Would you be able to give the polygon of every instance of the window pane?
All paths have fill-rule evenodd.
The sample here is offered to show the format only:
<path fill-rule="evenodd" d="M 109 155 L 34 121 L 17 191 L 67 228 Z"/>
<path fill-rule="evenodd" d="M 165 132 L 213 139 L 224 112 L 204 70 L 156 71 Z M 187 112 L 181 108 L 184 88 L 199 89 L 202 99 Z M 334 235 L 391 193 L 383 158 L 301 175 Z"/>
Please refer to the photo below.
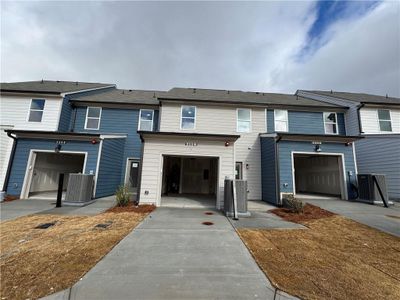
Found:
<path fill-rule="evenodd" d="M 238 118 L 239 120 L 250 121 L 250 109 L 238 109 Z"/>
<path fill-rule="evenodd" d="M 99 123 L 99 119 L 93 119 L 89 118 L 88 117 L 87 122 L 86 128 L 91 129 L 98 129 Z"/>
<path fill-rule="evenodd" d="M 336 123 L 336 114 L 334 113 L 324 113 L 325 122 L 331 122 Z"/>
<path fill-rule="evenodd" d="M 140 130 L 147 131 L 151 131 L 152 129 L 152 121 L 145 120 L 141 120 L 140 127 L 139 131 Z"/>
<path fill-rule="evenodd" d="M 100 116 L 100 114 L 101 108 L 93 107 L 89 107 L 88 110 L 88 117 L 99 118 Z"/>
<path fill-rule="evenodd" d="M 287 119 L 287 111 L 285 110 L 275 110 L 275 119 L 281 121 L 286 121 Z"/>
<path fill-rule="evenodd" d="M 287 130 L 287 122 L 283 121 L 275 121 L 275 131 L 279 131 L 286 132 Z"/>
<path fill-rule="evenodd" d="M 29 120 L 31 122 L 41 122 L 43 113 L 43 111 L 30 111 Z"/>
<path fill-rule="evenodd" d="M 184 129 L 194 129 L 194 118 L 182 118 L 181 124 L 181 128 Z"/>
<path fill-rule="evenodd" d="M 337 133 L 336 126 L 335 124 L 325 124 L 325 133 L 330 134 L 335 134 Z"/>
<path fill-rule="evenodd" d="M 379 120 L 391 120 L 390 117 L 390 111 L 388 110 L 378 110 L 378 114 Z"/>
<path fill-rule="evenodd" d="M 30 108 L 36 110 L 44 110 L 45 100 L 43 99 L 32 99 L 31 106 Z"/>
<path fill-rule="evenodd" d="M 141 121 L 146 120 L 151 120 L 149 121 L 153 120 L 153 110 L 141 110 Z"/>
<path fill-rule="evenodd" d="M 382 131 L 386 131 L 391 132 L 392 130 L 391 121 L 379 121 L 380 126 L 380 130 Z"/>
<path fill-rule="evenodd" d="M 195 107 L 193 106 L 183 106 L 182 109 L 182 117 L 190 117 L 195 118 Z"/>
<path fill-rule="evenodd" d="M 238 121 L 238 126 L 237 131 L 240 132 L 249 132 L 250 130 L 250 122 L 248 121 Z"/>

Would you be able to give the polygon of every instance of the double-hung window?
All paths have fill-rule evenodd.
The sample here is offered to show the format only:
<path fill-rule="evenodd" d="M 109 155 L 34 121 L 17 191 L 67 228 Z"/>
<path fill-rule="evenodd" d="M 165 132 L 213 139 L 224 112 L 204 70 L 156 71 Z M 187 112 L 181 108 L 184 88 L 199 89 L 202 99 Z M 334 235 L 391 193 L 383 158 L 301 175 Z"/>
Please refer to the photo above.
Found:
<path fill-rule="evenodd" d="M 391 132 L 392 130 L 391 117 L 390 110 L 382 109 L 378 109 L 378 115 L 379 125 L 380 131 L 385 132 Z"/>
<path fill-rule="evenodd" d="M 101 117 L 102 109 L 101 107 L 87 107 L 86 119 L 85 124 L 85 129 L 94 130 L 98 130 L 100 126 L 100 121 Z"/>
<path fill-rule="evenodd" d="M 139 130 L 144 131 L 152 131 L 153 129 L 154 111 L 154 110 L 143 109 L 141 110 L 140 111 L 139 126 Z"/>
<path fill-rule="evenodd" d="M 251 109 L 244 109 L 240 108 L 238 109 L 237 110 L 237 132 L 250 132 L 251 130 Z"/>
<path fill-rule="evenodd" d="M 338 134 L 337 115 L 336 113 L 332 112 L 324 112 L 323 114 L 324 122 L 325 134 Z"/>
<path fill-rule="evenodd" d="M 30 122 L 41 122 L 42 120 L 44 109 L 45 104 L 45 100 L 43 99 L 32 99 L 31 101 L 28 120 Z"/>
<path fill-rule="evenodd" d="M 280 110 L 276 109 L 275 111 L 274 109 L 274 115 L 275 131 L 280 132 L 287 132 L 288 130 L 288 111 L 286 110 Z"/>
<path fill-rule="evenodd" d="M 181 109 L 181 129 L 188 130 L 193 129 L 195 128 L 196 118 L 196 107 L 194 106 L 182 106 Z"/>

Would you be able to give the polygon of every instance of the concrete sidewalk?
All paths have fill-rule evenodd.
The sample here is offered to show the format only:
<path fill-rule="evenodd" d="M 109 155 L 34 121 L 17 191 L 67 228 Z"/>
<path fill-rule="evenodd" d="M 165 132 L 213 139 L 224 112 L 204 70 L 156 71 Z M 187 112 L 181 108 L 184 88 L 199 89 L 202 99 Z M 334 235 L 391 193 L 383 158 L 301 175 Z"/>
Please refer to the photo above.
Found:
<path fill-rule="evenodd" d="M 168 208 L 161 207 L 148 216 L 138 227 L 127 236 L 71 289 L 58 293 L 45 299 L 53 299 L 191 299 L 294 299 L 288 295 L 273 288 L 264 274 L 259 268 L 225 216 L 215 211 L 213 215 L 206 215 L 204 209 L 190 209 Z M 211 226 L 202 225 L 204 221 L 213 222 Z"/>

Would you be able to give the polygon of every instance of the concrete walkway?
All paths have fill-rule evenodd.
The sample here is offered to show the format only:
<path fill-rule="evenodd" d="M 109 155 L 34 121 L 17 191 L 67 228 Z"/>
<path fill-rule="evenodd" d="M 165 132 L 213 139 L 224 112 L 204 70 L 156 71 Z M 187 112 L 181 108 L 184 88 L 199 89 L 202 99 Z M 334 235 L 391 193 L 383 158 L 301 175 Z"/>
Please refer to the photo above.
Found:
<path fill-rule="evenodd" d="M 70 289 L 51 296 L 45 299 L 149 299 L 294 299 L 288 295 L 273 288 L 264 274 L 259 268 L 226 217 L 215 211 L 213 215 L 206 215 L 204 209 L 185 209 L 160 207 L 155 211 L 127 236 L 107 255 L 75 285 Z M 211 222 L 215 225 L 208 226 L 202 225 L 205 220 Z"/>

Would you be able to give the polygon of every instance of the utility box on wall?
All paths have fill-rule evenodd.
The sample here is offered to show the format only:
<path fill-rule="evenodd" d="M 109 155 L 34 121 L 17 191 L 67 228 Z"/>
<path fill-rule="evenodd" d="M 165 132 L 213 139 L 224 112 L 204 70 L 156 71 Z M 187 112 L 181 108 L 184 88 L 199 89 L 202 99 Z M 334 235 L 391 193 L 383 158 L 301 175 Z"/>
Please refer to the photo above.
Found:
<path fill-rule="evenodd" d="M 82 174 L 69 174 L 68 184 L 65 199 L 62 204 L 68 206 L 83 206 L 91 203 L 95 200 L 92 200 L 92 196 L 94 184 L 94 175 Z"/>

